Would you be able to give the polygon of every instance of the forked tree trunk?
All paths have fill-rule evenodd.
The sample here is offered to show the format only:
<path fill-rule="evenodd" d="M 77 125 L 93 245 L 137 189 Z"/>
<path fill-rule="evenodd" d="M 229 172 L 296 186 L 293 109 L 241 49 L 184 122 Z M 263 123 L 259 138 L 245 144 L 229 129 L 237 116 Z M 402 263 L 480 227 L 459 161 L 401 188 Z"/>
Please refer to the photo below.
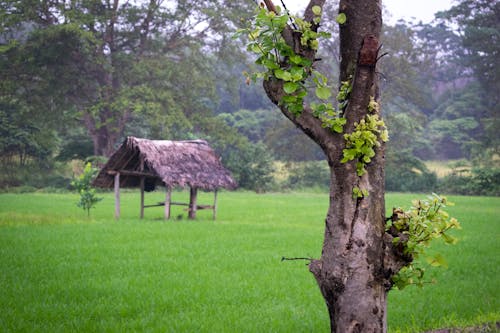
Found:
<path fill-rule="evenodd" d="M 391 286 L 390 277 L 402 267 L 402 262 L 394 251 L 390 238 L 385 232 L 384 173 L 384 147 L 382 141 L 380 147 L 376 149 L 376 155 L 366 167 L 367 172 L 360 178 L 356 172 L 356 160 L 346 163 L 340 163 L 345 145 L 344 133 L 353 133 L 356 124 L 368 114 L 368 105 L 371 97 L 378 99 L 376 68 L 379 39 L 382 24 L 381 11 L 381 0 L 341 0 L 339 12 L 346 14 L 347 20 L 340 28 L 341 52 L 340 80 L 345 81 L 352 77 L 352 90 L 344 116 L 347 122 L 341 135 L 322 127 L 321 121 L 313 115 L 312 111 L 307 105 L 299 116 L 295 116 L 281 105 L 280 109 L 289 119 L 320 145 L 327 157 L 331 172 L 330 203 L 325 225 L 324 241 L 321 258 L 311 262 L 309 268 L 315 277 L 325 300 L 330 315 L 331 331 L 340 333 L 359 332 L 386 332 L 386 307 L 387 293 Z M 264 81 L 264 87 L 269 98 L 278 106 L 284 94 L 282 81 L 274 78 Z M 315 60 L 315 52 L 300 45 L 300 35 L 284 31 L 283 36 L 288 44 L 301 55 Z M 323 7 L 325 0 L 311 0 L 304 14 L 304 19 L 313 23 L 313 29 L 317 28 L 313 22 L 313 6 Z M 356 187 L 367 190 L 368 194 L 361 198 L 355 198 L 352 191 Z M 336 18 L 324 17 L 321 20 L 333 20 Z"/>
<path fill-rule="evenodd" d="M 326 221 L 326 229 L 321 260 L 311 262 L 310 269 L 316 278 L 329 310 L 332 332 L 386 332 L 386 312 L 387 282 L 384 271 L 384 227 L 385 223 L 384 178 L 384 149 L 379 147 L 375 157 L 367 168 L 367 173 L 360 178 L 356 173 L 355 161 L 345 164 L 339 162 L 342 158 L 337 151 L 326 151 L 331 168 L 330 205 Z M 339 11 L 346 14 L 347 20 L 340 28 L 340 52 L 341 56 L 340 81 L 348 80 L 350 76 L 354 77 L 352 91 L 345 115 L 348 121 L 345 131 L 352 132 L 354 123 L 364 118 L 367 113 L 370 96 L 377 97 L 377 78 L 375 72 L 379 37 L 382 25 L 380 0 L 341 0 Z M 369 195 L 362 198 L 354 199 L 352 191 L 354 187 L 368 189 Z"/>

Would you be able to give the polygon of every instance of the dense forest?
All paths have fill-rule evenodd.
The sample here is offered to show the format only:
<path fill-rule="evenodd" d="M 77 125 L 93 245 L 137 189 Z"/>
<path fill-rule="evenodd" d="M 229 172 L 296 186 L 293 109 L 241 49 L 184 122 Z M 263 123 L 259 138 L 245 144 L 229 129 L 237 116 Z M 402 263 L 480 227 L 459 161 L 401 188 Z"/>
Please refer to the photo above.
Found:
<path fill-rule="evenodd" d="M 126 1 L 2 0 L 0 4 L 0 153 L 0 189 L 7 190 L 48 187 L 66 188 L 85 160 L 101 164 L 127 136 L 174 140 L 202 138 L 212 145 L 243 188 L 260 191 L 307 187 L 327 187 L 329 175 L 320 149 L 280 114 L 268 100 L 259 82 L 249 84 L 243 74 L 255 68 L 253 56 L 245 47 L 245 40 L 233 37 L 236 29 L 245 28 L 255 11 L 254 1 L 175 1 L 163 0 Z M 384 27 L 381 53 L 385 54 L 379 61 L 382 109 L 390 134 L 386 156 L 387 189 L 397 191 L 430 191 L 435 190 L 463 194 L 500 195 L 500 83 L 499 78 L 500 2 L 488 0 L 458 0 L 450 10 L 437 13 L 431 24 L 401 21 Z M 319 66 L 330 75 L 330 82 L 338 81 L 336 70 L 339 60 L 337 26 L 325 24 L 322 29 L 332 33 L 330 38 L 322 41 Z M 453 161 L 453 171 L 440 179 L 426 167 L 426 161 Z M 335 18 L 337 9 L 334 1 L 325 10 L 325 14 Z"/>

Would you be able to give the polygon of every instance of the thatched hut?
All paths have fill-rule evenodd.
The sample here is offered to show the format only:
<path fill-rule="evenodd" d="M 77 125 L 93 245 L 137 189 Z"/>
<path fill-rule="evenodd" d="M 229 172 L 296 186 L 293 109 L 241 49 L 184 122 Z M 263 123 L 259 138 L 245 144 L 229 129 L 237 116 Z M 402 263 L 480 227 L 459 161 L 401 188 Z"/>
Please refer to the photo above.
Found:
<path fill-rule="evenodd" d="M 119 192 L 120 188 L 131 188 L 139 187 L 141 191 L 141 205 L 140 218 L 144 216 L 144 208 L 155 206 L 165 205 L 165 219 L 170 218 L 170 205 L 183 205 L 188 206 L 189 218 L 195 218 L 197 209 L 213 209 L 214 220 L 216 215 L 217 189 L 222 188 L 233 189 L 237 186 L 229 171 L 225 169 L 219 159 L 205 140 L 176 141 L 143 139 L 132 137 L 128 137 L 111 157 L 101 170 L 92 184 L 97 187 L 115 189 L 115 218 L 120 216 L 120 207 Z M 167 190 L 165 202 L 147 206 L 144 205 L 144 191 L 152 191 L 159 185 L 163 185 Z M 175 187 L 186 187 L 190 188 L 190 203 L 171 202 L 171 190 Z M 214 191 L 214 205 L 197 205 L 197 189 L 209 191 Z"/>

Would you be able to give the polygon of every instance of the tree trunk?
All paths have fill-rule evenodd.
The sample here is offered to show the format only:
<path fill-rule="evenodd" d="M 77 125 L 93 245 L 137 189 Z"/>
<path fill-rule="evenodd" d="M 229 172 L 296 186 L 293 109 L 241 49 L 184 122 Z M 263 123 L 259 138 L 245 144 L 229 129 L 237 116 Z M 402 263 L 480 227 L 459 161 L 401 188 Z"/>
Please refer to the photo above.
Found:
<path fill-rule="evenodd" d="M 92 131 L 91 136 L 93 141 L 94 149 L 94 156 L 104 156 L 109 157 L 113 153 L 114 149 L 115 140 L 117 139 L 114 135 L 110 135 L 109 131 L 106 125 L 93 132 Z"/>
<path fill-rule="evenodd" d="M 94 156 L 103 156 L 107 157 L 111 156 L 115 149 L 115 145 L 122 135 L 127 121 L 129 120 L 130 116 L 129 111 L 124 111 L 123 114 L 114 114 L 106 108 L 101 109 L 99 114 L 94 116 L 89 113 L 85 113 L 83 117 L 83 122 L 93 142 L 94 152 Z M 107 124 L 106 124 L 110 119 L 116 120 Z"/>
<path fill-rule="evenodd" d="M 386 304 L 388 284 L 384 271 L 384 236 L 385 230 L 384 171 L 384 152 L 383 147 L 376 150 L 376 155 L 367 167 L 367 172 L 360 178 L 356 173 L 355 161 L 340 163 L 341 157 L 338 150 L 326 150 L 331 168 L 330 205 L 326 221 L 325 236 L 321 259 L 311 263 L 310 268 L 317 281 L 329 311 L 332 332 L 386 332 Z M 341 55 L 340 80 L 343 81 L 353 77 L 352 90 L 345 116 L 347 120 L 345 132 L 352 133 L 354 123 L 366 117 L 370 96 L 377 97 L 377 80 L 375 72 L 381 23 L 381 0 L 341 0 L 338 12 L 345 13 L 348 22 L 340 26 L 340 51 Z M 353 187 L 367 189 L 369 194 L 361 198 L 353 198 Z"/>
<path fill-rule="evenodd" d="M 366 174 L 358 181 L 354 165 L 332 165 L 331 170 L 330 204 L 327 218 L 321 259 L 312 261 L 309 269 L 315 276 L 329 311 L 332 332 L 386 332 L 386 295 L 388 286 L 383 267 L 384 257 L 384 178 L 382 172 L 383 152 L 378 150 L 378 161 L 373 161 Z M 352 192 L 353 185 L 369 189 L 369 195 L 362 198 L 353 199 Z"/>
<path fill-rule="evenodd" d="M 353 132 L 357 123 L 369 114 L 368 105 L 371 98 L 378 99 L 376 66 L 382 20 L 381 15 L 381 0 L 340 0 L 339 12 L 346 14 L 347 21 L 340 26 L 341 81 L 352 80 L 352 91 L 343 115 L 347 120 L 343 133 L 336 133 L 323 127 L 321 122 L 307 105 L 299 116 L 290 113 L 280 102 L 285 94 L 282 81 L 273 77 L 264 81 L 264 87 L 268 96 L 294 124 L 300 128 L 320 146 L 326 154 L 331 172 L 330 203 L 326 221 L 321 259 L 311 261 L 309 268 L 315 277 L 325 300 L 330 315 L 331 331 L 344 333 L 355 332 L 386 332 L 386 307 L 387 293 L 391 286 L 390 278 L 401 266 L 385 231 L 384 172 L 384 146 L 379 138 L 380 146 L 376 149 L 376 155 L 366 167 L 366 173 L 360 177 L 356 171 L 356 160 L 342 164 L 343 150 L 346 146 L 344 134 Z M 311 0 L 304 14 L 304 19 L 312 23 L 314 17 L 313 6 L 323 7 L 325 0 Z M 300 43 L 298 34 L 289 34 L 285 29 L 283 36 L 288 44 L 296 50 Z M 300 45 L 298 53 L 312 60 L 315 60 L 315 52 Z M 365 189 L 369 194 L 358 198 L 353 193 L 354 188 Z"/>

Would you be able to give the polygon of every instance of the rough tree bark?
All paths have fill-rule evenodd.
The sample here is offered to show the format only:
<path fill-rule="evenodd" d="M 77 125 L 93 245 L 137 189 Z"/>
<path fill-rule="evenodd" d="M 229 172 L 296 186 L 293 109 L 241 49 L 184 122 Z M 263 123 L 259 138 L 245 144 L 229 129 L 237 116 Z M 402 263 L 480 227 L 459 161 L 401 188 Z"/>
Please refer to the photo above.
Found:
<path fill-rule="evenodd" d="M 321 258 L 310 263 L 309 268 L 316 279 L 328 308 L 332 332 L 386 332 L 386 295 L 391 286 L 390 279 L 405 263 L 392 244 L 392 238 L 385 231 L 384 172 L 384 142 L 376 150 L 376 155 L 366 167 L 367 172 L 360 178 L 356 172 L 356 160 L 346 163 L 341 163 L 345 146 L 344 133 L 352 133 L 356 124 L 367 115 L 370 96 L 378 98 L 376 67 L 379 39 L 382 23 L 381 0 L 340 0 L 339 12 L 346 14 L 347 20 L 340 28 L 340 51 L 341 55 L 340 80 L 345 81 L 352 77 L 352 91 L 344 115 L 347 120 L 342 135 L 323 128 L 321 120 L 315 117 L 309 106 L 305 105 L 304 110 L 298 117 L 291 113 L 280 102 L 285 93 L 283 89 L 283 81 L 274 78 L 264 81 L 264 88 L 268 96 L 295 125 L 300 128 L 323 149 L 331 169 L 330 202 L 325 224 L 324 240 Z M 285 40 L 299 55 L 315 60 L 315 51 L 300 45 L 300 34 L 294 33 L 290 27 L 282 33 Z M 323 7 L 325 0 L 311 0 L 304 14 L 304 19 L 313 23 L 313 29 L 319 28 L 313 22 L 313 6 Z M 359 198 L 353 198 L 353 187 L 365 188 L 370 195 Z M 268 9 L 272 10 L 269 1 L 265 1 Z"/>

